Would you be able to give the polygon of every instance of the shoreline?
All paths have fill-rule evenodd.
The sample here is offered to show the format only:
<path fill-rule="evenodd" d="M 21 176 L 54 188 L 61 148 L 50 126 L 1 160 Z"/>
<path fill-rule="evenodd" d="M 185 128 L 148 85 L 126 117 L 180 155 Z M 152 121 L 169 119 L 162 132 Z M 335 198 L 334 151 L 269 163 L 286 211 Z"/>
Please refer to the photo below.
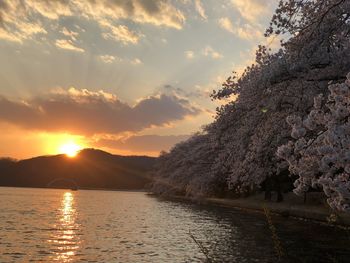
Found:
<path fill-rule="evenodd" d="M 163 196 L 152 193 L 148 194 L 165 199 L 183 201 L 207 205 L 212 205 L 238 209 L 248 212 L 255 212 L 264 213 L 264 208 L 267 208 L 272 214 L 276 214 L 286 218 L 290 217 L 293 218 L 310 220 L 337 226 L 350 227 L 350 215 L 343 212 L 336 212 L 332 210 L 324 204 L 320 203 L 302 203 L 301 198 L 295 197 L 291 200 L 299 199 L 298 202 L 292 203 L 287 197 L 287 200 L 279 203 L 271 201 L 264 201 L 262 194 L 250 197 L 236 199 L 220 198 L 207 198 L 195 199 L 183 196 Z M 330 218 L 336 219 L 330 223 Z"/>
<path fill-rule="evenodd" d="M 35 189 L 54 190 L 58 190 L 77 191 L 81 190 L 92 191 L 114 191 L 133 192 L 143 192 L 147 193 L 148 190 L 146 189 L 132 189 L 122 188 L 118 189 L 108 188 L 95 188 L 83 187 L 79 187 L 75 190 L 73 190 L 70 188 L 51 187 L 37 187 L 31 186 L 33 187 L 25 186 L 5 186 L 1 185 L 0 188 L 9 188 L 28 189 Z"/>

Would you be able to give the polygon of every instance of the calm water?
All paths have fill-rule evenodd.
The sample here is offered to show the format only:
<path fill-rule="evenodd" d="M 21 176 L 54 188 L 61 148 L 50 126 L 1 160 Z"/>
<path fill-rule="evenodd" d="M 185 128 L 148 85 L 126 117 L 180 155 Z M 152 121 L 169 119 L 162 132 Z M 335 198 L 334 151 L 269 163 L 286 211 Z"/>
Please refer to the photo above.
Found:
<path fill-rule="evenodd" d="M 276 262 L 275 250 L 266 219 L 263 215 L 245 213 L 231 209 L 197 205 L 185 203 L 159 200 L 140 192 L 86 191 L 75 191 L 36 189 L 0 188 L 0 262 L 36 262 L 40 261 L 53 262 L 182 262 L 205 262 L 205 257 L 198 246 L 189 235 L 189 230 L 198 242 L 204 247 L 215 262 Z M 273 216 L 272 218 L 285 253 L 292 262 L 350 262 L 350 237 L 347 231 L 309 222 L 305 222 Z"/>

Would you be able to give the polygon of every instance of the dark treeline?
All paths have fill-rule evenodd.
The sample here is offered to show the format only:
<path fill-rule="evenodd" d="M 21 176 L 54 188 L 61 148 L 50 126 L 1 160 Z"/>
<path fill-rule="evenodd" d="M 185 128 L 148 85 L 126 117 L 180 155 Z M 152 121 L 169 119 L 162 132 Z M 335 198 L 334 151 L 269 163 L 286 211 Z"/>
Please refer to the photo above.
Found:
<path fill-rule="evenodd" d="M 143 189 L 149 181 L 147 174 L 152 168 L 156 158 L 141 156 L 125 156 L 113 155 L 103 151 L 92 149 L 85 149 L 80 152 L 76 158 L 70 158 L 65 155 L 43 156 L 18 161 L 7 158 L 0 159 L 0 186 L 29 187 L 55 187 L 72 188 L 70 187 L 89 188 L 120 189 Z"/>

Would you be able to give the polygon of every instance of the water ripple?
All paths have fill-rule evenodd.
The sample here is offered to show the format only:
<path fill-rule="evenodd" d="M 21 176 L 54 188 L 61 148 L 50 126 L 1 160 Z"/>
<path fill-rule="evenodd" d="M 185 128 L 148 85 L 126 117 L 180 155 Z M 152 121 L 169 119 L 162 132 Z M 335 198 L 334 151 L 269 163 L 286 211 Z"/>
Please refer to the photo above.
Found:
<path fill-rule="evenodd" d="M 219 262 L 274 262 L 276 258 L 269 228 L 264 217 L 258 214 L 248 214 L 230 209 L 159 200 L 148 196 L 143 193 L 96 191 L 74 191 L 34 189 L 0 188 L 0 262 L 123 262 L 159 262 L 163 263 L 190 262 L 204 262 L 205 257 L 198 246 L 190 237 L 189 230 L 208 252 L 211 258 Z M 290 219 L 273 217 L 282 244 L 295 262 L 314 262 L 313 257 L 320 254 L 325 255 L 324 259 L 318 258 L 318 262 L 327 262 L 331 258 L 336 258 L 338 262 L 345 262 L 350 256 L 349 236 L 343 231 L 312 223 L 303 223 Z"/>

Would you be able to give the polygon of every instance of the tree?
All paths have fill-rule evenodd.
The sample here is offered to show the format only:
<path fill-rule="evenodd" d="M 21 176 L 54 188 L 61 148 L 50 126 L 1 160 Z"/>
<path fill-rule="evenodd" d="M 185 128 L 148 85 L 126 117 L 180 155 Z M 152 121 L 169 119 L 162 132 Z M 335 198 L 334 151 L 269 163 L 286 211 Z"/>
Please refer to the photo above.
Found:
<path fill-rule="evenodd" d="M 197 196 L 211 195 L 216 192 L 220 184 L 215 176 L 211 171 L 211 167 L 215 156 L 215 150 L 209 142 L 209 136 L 204 133 L 197 133 L 185 142 L 181 142 L 171 149 L 170 153 L 163 153 L 159 158 L 154 173 L 154 181 L 152 189 L 155 192 L 159 194 L 179 194 L 189 196 Z M 225 177 L 223 182 L 226 183 Z"/>
<path fill-rule="evenodd" d="M 286 144 L 278 148 L 277 155 L 281 158 L 287 161 L 291 173 L 298 175 L 298 179 L 294 183 L 295 187 L 294 192 L 299 195 L 305 193 L 310 187 L 322 189 L 328 198 L 327 200 L 332 209 L 344 211 L 350 211 L 350 72 L 345 82 L 340 84 L 333 84 L 328 87 L 330 93 L 325 104 L 322 103 L 323 99 L 323 95 L 315 96 L 313 108 L 304 120 L 297 116 L 290 116 L 286 119 L 292 127 L 291 135 L 296 141 L 290 141 Z"/>
<path fill-rule="evenodd" d="M 238 98 L 230 101 L 217 109 L 215 121 L 204 128 L 203 133 L 206 138 L 201 143 L 203 149 L 207 149 L 212 155 L 198 154 L 193 149 L 197 135 L 185 142 L 173 148 L 164 158 L 160 160 L 163 171 L 167 172 L 167 165 L 171 167 L 172 182 L 184 182 L 183 177 L 196 178 L 193 182 L 210 183 L 212 188 L 212 182 L 204 178 L 216 178 L 220 182 L 225 179 L 229 188 L 233 191 L 241 193 L 252 193 L 268 181 L 275 185 L 277 191 L 281 191 L 283 181 L 288 170 L 288 166 L 276 156 L 277 148 L 290 140 L 289 126 L 285 121 L 286 117 L 293 114 L 303 116 L 309 112 L 313 104 L 313 98 L 318 94 L 327 94 L 328 81 L 343 82 L 350 67 L 350 2 L 346 0 L 282 0 L 272 19 L 270 27 L 266 30 L 266 36 L 279 35 L 284 34 L 287 38 L 281 42 L 281 47 L 275 54 L 267 47 L 259 45 L 256 55 L 256 62 L 245 69 L 244 73 L 240 77 L 235 73 L 223 83 L 222 88 L 212 93 L 212 99 L 229 100 L 234 95 Z M 197 170 L 189 167 L 197 167 L 209 160 L 210 165 L 205 165 Z M 157 174 L 162 173 L 161 169 L 157 170 Z M 184 166 L 173 163 L 187 164 Z"/>
<path fill-rule="evenodd" d="M 213 93 L 213 99 L 228 98 L 231 94 L 239 95 L 237 100 L 229 103 L 219 109 L 215 122 L 209 126 L 210 132 L 218 143 L 222 153 L 218 162 L 224 162 L 228 165 L 222 169 L 228 170 L 228 181 L 231 188 L 237 191 L 253 190 L 268 178 L 274 178 L 278 181 L 278 175 L 286 169 L 280 164 L 274 153 L 279 145 L 284 144 L 288 139 L 288 127 L 283 120 L 292 113 L 304 115 L 312 108 L 312 98 L 320 93 L 326 93 L 328 80 L 338 81 L 343 80 L 350 66 L 350 25 L 349 20 L 350 10 L 348 1 L 291 1 L 280 1 L 280 3 L 265 36 L 286 33 L 292 37 L 282 42 L 281 50 L 273 54 L 264 46 L 259 46 L 256 55 L 256 63 L 246 69 L 242 76 L 238 78 L 235 74 L 224 83 L 221 90 Z"/>

